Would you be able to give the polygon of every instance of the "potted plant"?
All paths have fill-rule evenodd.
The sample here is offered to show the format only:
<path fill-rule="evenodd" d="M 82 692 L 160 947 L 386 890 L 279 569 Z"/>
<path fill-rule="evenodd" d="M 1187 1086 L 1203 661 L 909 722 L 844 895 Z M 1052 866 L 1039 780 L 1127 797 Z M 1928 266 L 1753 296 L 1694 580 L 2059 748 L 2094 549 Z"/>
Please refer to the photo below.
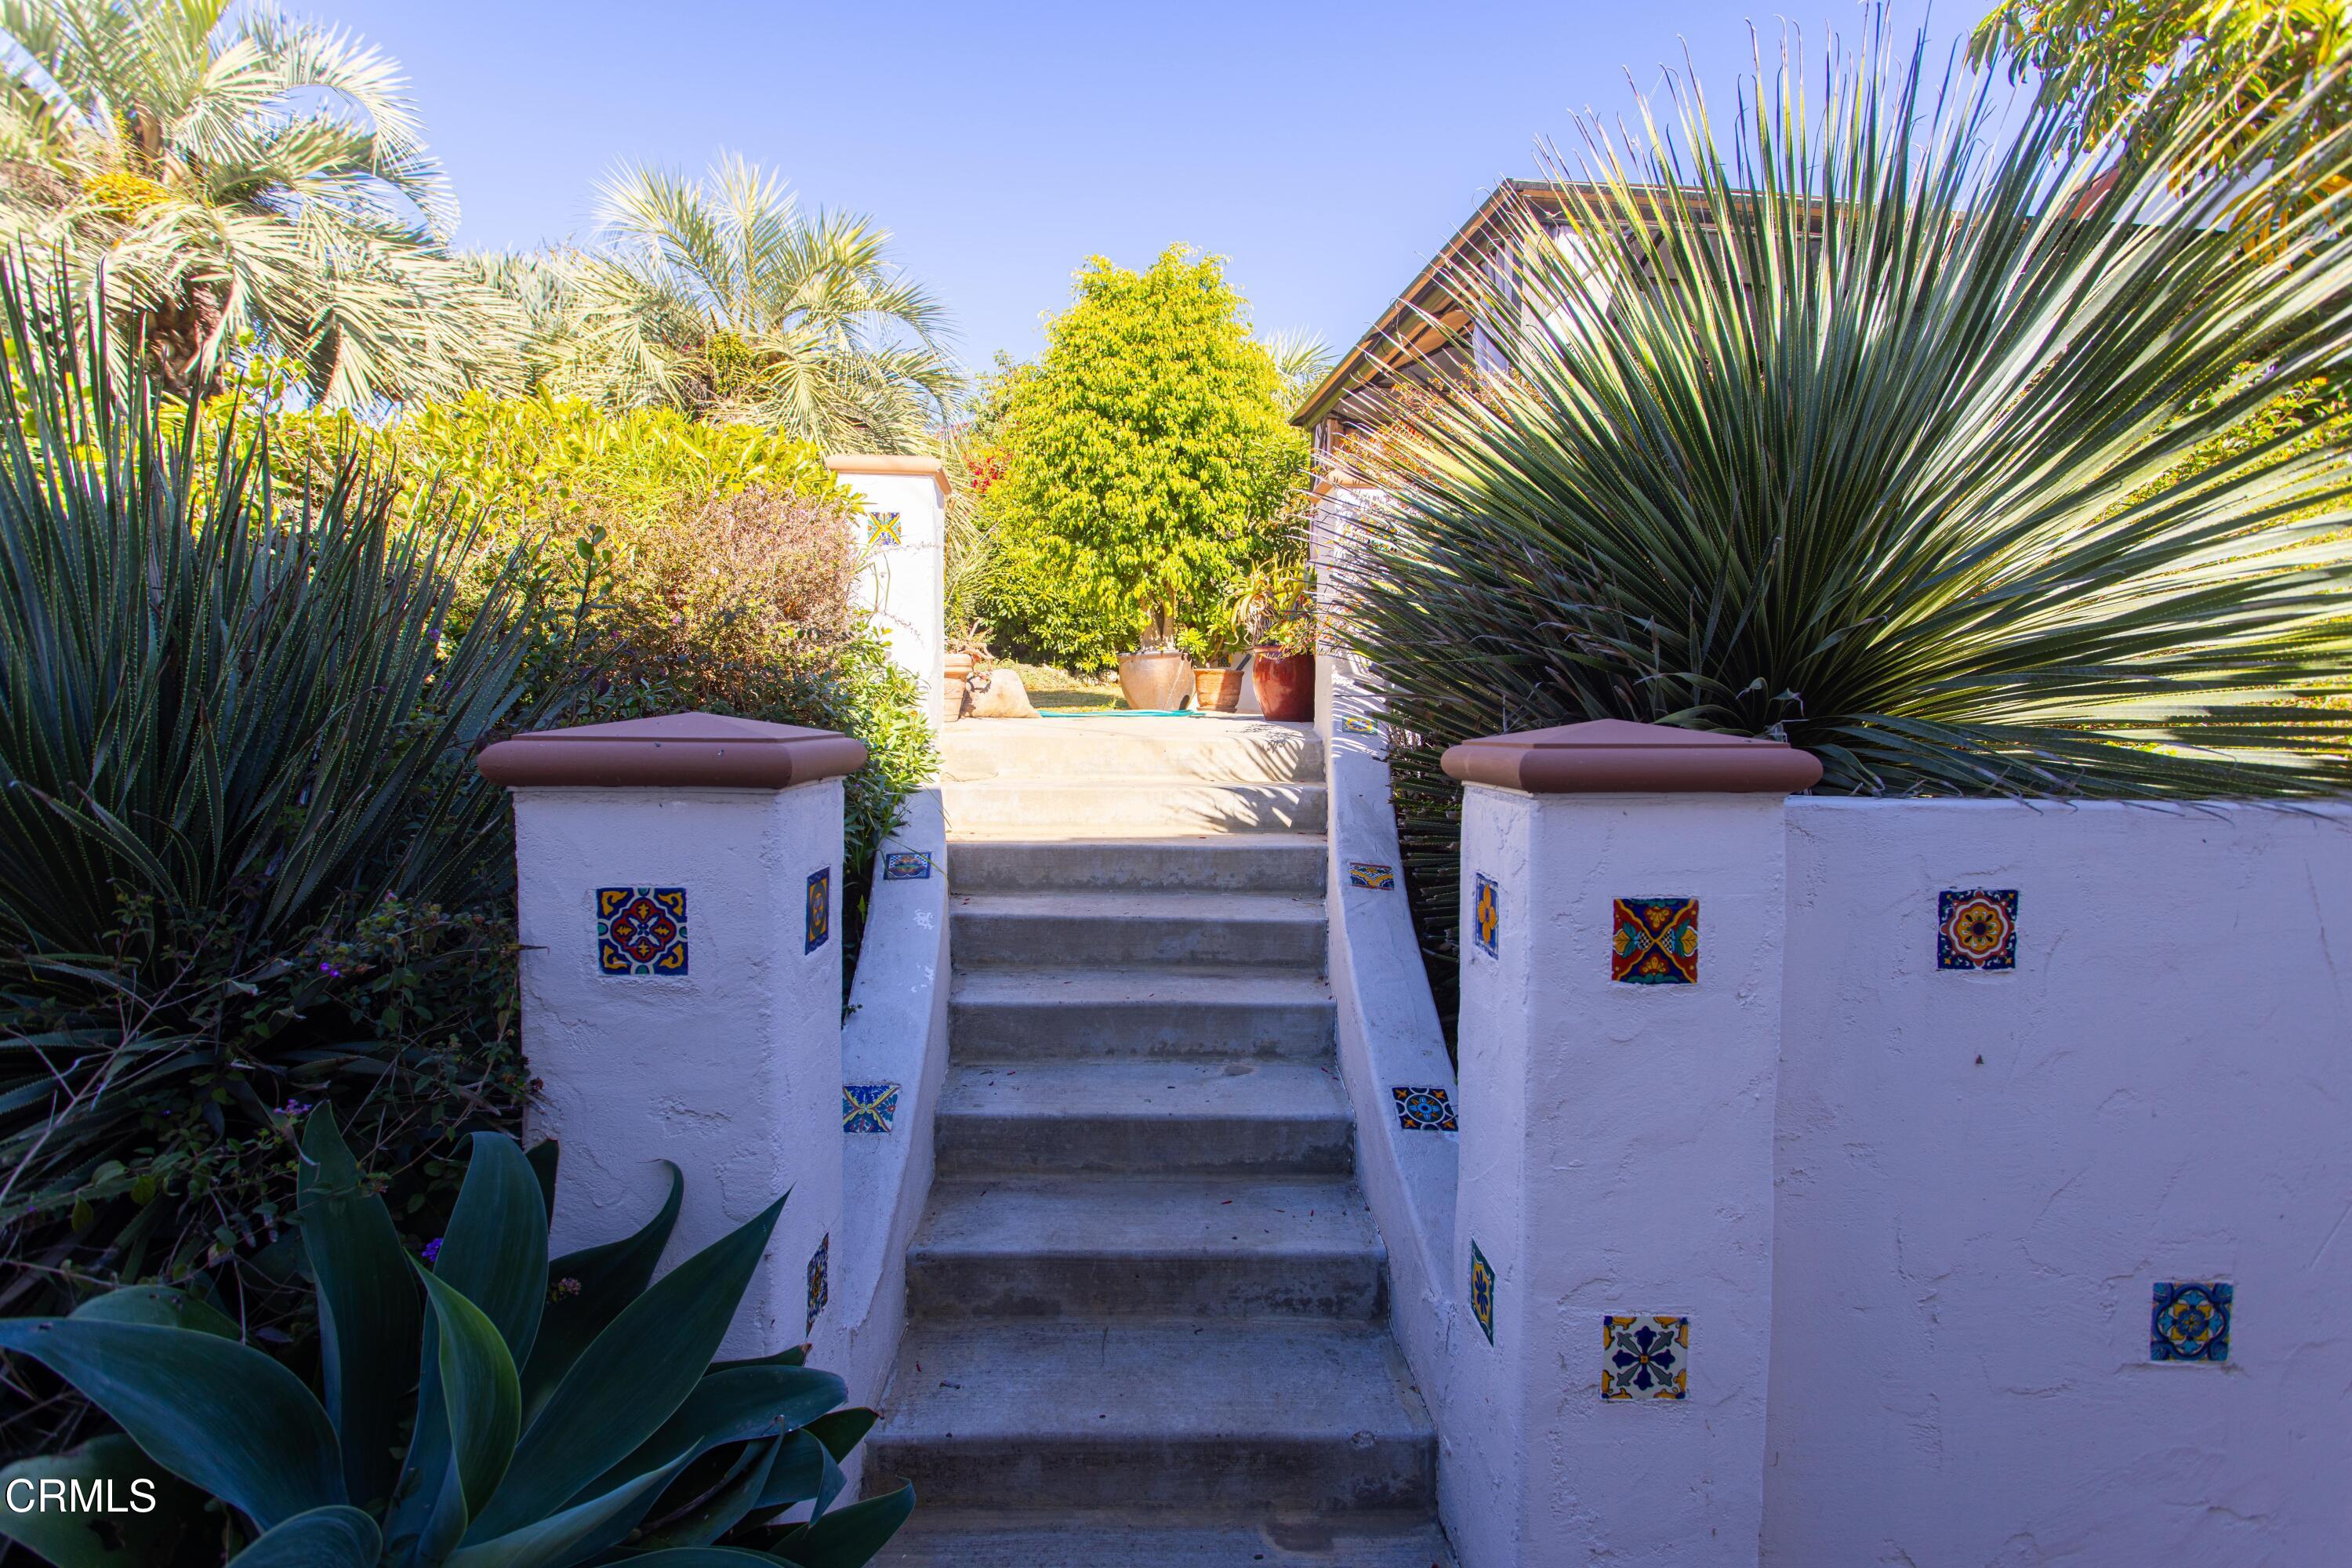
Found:
<path fill-rule="evenodd" d="M 988 628 L 983 623 L 971 622 L 961 632 L 950 638 L 944 662 L 944 673 L 940 700 L 942 722 L 952 722 L 963 717 L 968 686 L 976 666 L 984 666 L 988 657 Z"/>
<path fill-rule="evenodd" d="M 1245 635 L 1229 621 L 1212 620 L 1202 627 L 1187 627 L 1180 636 L 1180 643 L 1194 662 L 1192 678 L 1193 700 L 1197 710 L 1232 712 L 1238 707 L 1244 677 L 1235 656 L 1245 647 Z"/>
<path fill-rule="evenodd" d="M 1264 563 L 1244 579 L 1234 600 L 1234 621 L 1254 645 L 1251 672 L 1264 716 L 1291 722 L 1313 718 L 1317 627 L 1313 572 L 1303 551 Z"/>
<path fill-rule="evenodd" d="M 1150 711 L 1173 711 L 1181 708 L 1191 689 L 1192 660 L 1175 642 L 1172 614 L 1164 608 L 1153 614 L 1152 636 L 1137 649 L 1117 654 L 1118 677 L 1123 697 L 1130 709 Z"/>

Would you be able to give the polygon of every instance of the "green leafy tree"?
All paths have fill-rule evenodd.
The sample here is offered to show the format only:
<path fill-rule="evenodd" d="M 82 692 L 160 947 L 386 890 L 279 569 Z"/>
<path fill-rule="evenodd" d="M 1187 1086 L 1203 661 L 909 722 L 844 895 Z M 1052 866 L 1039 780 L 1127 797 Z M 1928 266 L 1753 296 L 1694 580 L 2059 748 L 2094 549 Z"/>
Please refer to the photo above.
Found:
<path fill-rule="evenodd" d="M 129 324 L 122 342 L 143 342 L 167 390 L 184 397 L 211 393 L 240 348 L 296 362 L 313 399 L 358 406 L 502 381 L 512 370 L 513 310 L 446 247 L 457 214 L 393 60 L 340 32 L 289 20 L 267 5 L 232 10 L 229 0 L 0 0 L 0 29 L 12 47 L 0 87 L 0 234 L 65 251 L 86 288 L 103 273 L 109 302 Z"/>
<path fill-rule="evenodd" d="M 1002 552 L 1000 618 L 1025 628 L 1043 651 L 1073 664 L 1097 664 L 1140 641 L 1161 647 L 1180 638 L 1197 655 L 1213 654 L 1231 620 L 1224 609 L 1236 580 L 1274 545 L 1273 525 L 1303 481 L 1309 459 L 1304 437 L 1286 424 L 1282 368 L 1251 333 L 1243 300 L 1225 279 L 1218 261 L 1174 246 L 1139 274 L 1096 257 L 1076 276 L 1076 301 L 1048 326 L 1048 348 L 1035 370 L 1011 382 L 1004 420 L 1003 475 L 988 491 Z"/>
<path fill-rule="evenodd" d="M 2138 130 L 2142 147 L 2159 140 L 2177 178 L 2246 164 L 2256 150 L 2283 167 L 2263 183 L 2272 218 L 2341 189 L 2344 176 L 2315 153 L 2352 119 L 2352 79 L 2345 70 L 2352 18 L 2342 0 L 2007 0 L 1980 23 L 1970 40 L 1969 61 L 1979 67 L 1998 63 L 2012 80 L 2038 78 L 2043 99 L 2064 105 L 2070 120 L 2067 145 L 2074 149 Z M 2197 137 L 2166 136 L 2150 122 L 2191 111 L 2202 105 L 2213 110 Z"/>
<path fill-rule="evenodd" d="M 603 187 L 600 248 L 586 254 L 551 258 L 509 280 L 527 301 L 551 268 L 558 299 L 537 356 L 553 390 L 587 396 L 608 407 L 664 404 L 711 421 L 762 424 L 832 450 L 908 452 L 923 448 L 960 379 L 948 356 L 945 309 L 888 259 L 888 233 L 856 214 L 803 214 L 782 179 L 739 157 L 726 157 L 698 183 L 656 169 L 627 168 Z"/>

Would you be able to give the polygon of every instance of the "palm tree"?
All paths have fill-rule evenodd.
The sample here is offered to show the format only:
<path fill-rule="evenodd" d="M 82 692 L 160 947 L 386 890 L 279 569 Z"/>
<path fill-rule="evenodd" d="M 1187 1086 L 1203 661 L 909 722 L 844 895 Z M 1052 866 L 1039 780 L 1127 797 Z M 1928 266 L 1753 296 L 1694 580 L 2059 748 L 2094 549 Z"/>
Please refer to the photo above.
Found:
<path fill-rule="evenodd" d="M 701 183 L 653 168 L 626 168 L 602 187 L 602 247 L 570 263 L 580 343 L 553 378 L 559 390 L 583 391 L 608 404 L 667 403 L 709 419 L 762 423 L 833 448 L 905 452 L 925 446 L 960 378 L 947 356 L 944 309 L 887 260 L 888 234 L 857 215 L 822 212 L 804 217 L 783 181 L 740 157 L 722 157 Z"/>
<path fill-rule="evenodd" d="M 231 0 L 0 0 L 0 30 L 13 46 L 0 86 L 0 231 L 17 243 L 62 248 L 84 285 L 100 285 L 125 327 L 123 342 L 142 342 L 163 386 L 181 396 L 208 393 L 241 352 L 297 360 L 312 398 L 338 405 L 437 395 L 501 376 L 513 333 L 505 305 L 446 252 L 457 214 L 392 59 L 350 37 L 253 7 L 230 19 Z"/>

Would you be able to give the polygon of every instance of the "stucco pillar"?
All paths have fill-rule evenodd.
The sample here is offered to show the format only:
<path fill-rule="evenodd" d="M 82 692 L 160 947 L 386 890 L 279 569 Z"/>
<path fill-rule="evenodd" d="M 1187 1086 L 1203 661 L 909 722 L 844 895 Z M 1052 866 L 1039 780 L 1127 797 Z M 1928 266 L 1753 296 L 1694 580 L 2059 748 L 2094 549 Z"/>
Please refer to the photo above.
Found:
<path fill-rule="evenodd" d="M 664 1265 L 677 1262 L 792 1193 L 724 1345 L 729 1356 L 771 1353 L 821 1332 L 841 1214 L 841 902 L 844 775 L 865 762 L 863 742 L 835 733 L 698 712 L 532 733 L 486 749 L 481 772 L 511 789 L 516 811 L 522 1047 L 538 1091 L 526 1115 L 531 1134 L 562 1141 L 551 1246 L 558 1253 L 615 1240 L 650 1219 L 668 1192 L 665 1159 L 684 1173 L 686 1197 Z"/>
<path fill-rule="evenodd" d="M 1785 795 L 1820 777 L 1815 760 L 1779 743 L 1603 721 L 1467 742 L 1446 752 L 1445 771 L 1465 782 L 1456 1250 L 1458 1401 L 1443 1488 L 1465 1568 L 1526 1568 L 1597 1561 L 1659 1568 L 1751 1568 L 1759 1560 L 1770 1309 L 1774 1105 L 1780 1040 Z"/>
<path fill-rule="evenodd" d="M 826 465 L 866 502 L 858 525 L 867 561 L 859 581 L 860 601 L 882 626 L 893 659 L 916 676 L 924 692 L 923 710 L 938 723 L 948 628 L 944 621 L 945 507 L 949 485 L 940 461 L 932 457 L 848 454 L 828 457 Z"/>

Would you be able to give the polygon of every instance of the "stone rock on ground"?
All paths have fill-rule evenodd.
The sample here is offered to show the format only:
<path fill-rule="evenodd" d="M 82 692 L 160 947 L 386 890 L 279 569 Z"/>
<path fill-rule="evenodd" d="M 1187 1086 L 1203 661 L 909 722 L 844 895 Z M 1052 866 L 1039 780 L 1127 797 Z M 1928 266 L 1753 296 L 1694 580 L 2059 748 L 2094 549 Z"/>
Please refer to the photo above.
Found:
<path fill-rule="evenodd" d="M 1030 700 L 1019 674 L 998 668 L 984 676 L 974 675 L 967 683 L 969 716 L 978 718 L 1036 718 L 1040 715 Z"/>

